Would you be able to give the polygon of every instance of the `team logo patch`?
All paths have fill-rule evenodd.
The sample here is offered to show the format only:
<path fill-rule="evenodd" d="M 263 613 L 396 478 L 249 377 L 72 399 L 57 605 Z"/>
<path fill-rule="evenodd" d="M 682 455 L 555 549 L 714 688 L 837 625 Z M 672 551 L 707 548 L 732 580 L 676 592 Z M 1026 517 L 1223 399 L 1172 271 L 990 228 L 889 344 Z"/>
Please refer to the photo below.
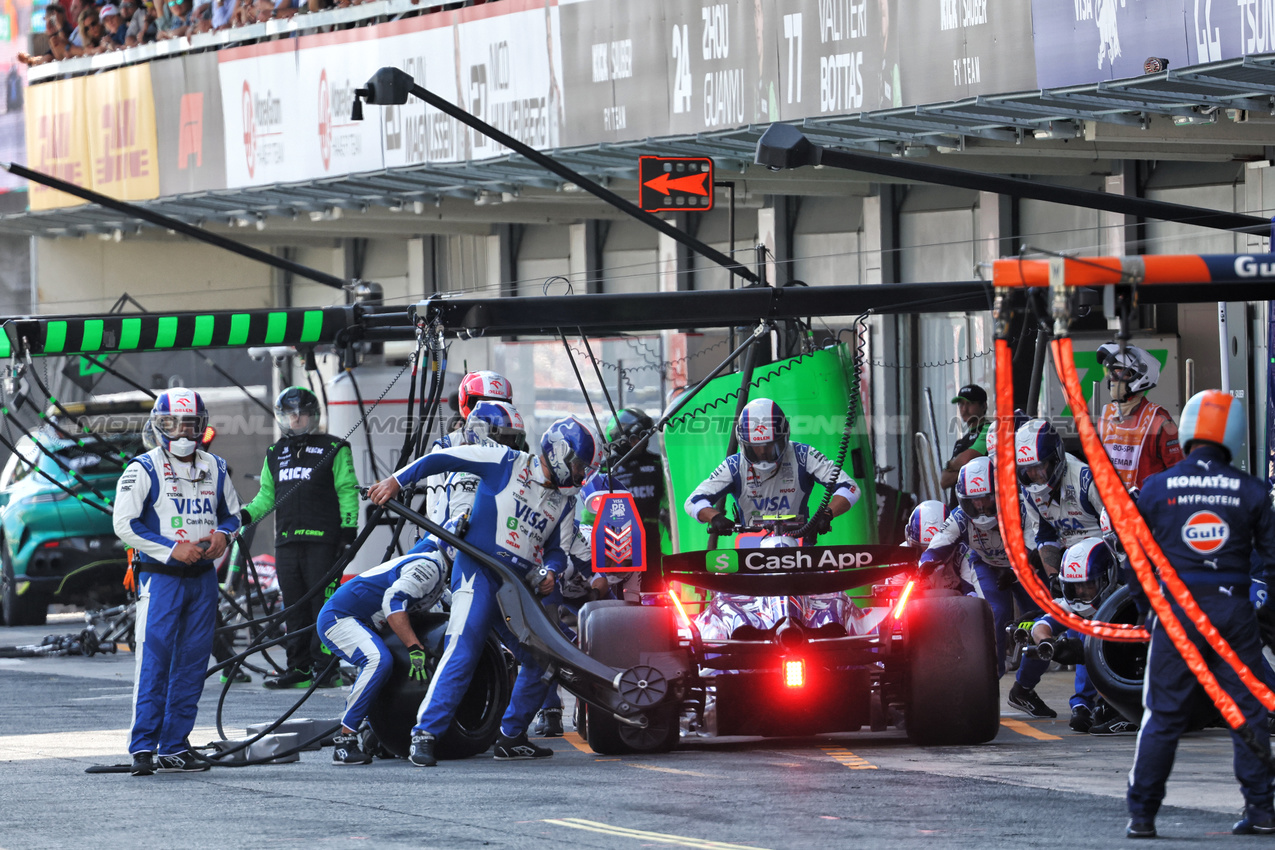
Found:
<path fill-rule="evenodd" d="M 1073 559 L 1065 562 L 1062 567 L 1062 580 L 1078 582 L 1082 582 L 1087 580 L 1085 564 L 1078 560 Z"/>
<path fill-rule="evenodd" d="M 1229 538 L 1230 531 L 1229 525 L 1213 511 L 1200 511 L 1191 515 L 1183 527 L 1181 534 L 1183 542 L 1194 551 L 1201 554 L 1212 554 L 1223 546 Z"/>

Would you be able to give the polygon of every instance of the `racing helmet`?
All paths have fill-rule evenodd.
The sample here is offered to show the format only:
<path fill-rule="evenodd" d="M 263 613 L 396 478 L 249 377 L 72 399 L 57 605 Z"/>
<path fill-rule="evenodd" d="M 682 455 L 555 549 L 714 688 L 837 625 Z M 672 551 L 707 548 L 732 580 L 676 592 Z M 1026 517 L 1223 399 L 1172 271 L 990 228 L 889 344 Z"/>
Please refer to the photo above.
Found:
<path fill-rule="evenodd" d="M 741 455 L 760 472 L 770 472 L 776 468 L 788 443 L 789 433 L 789 422 L 779 406 L 770 399 L 760 398 L 751 401 L 743 408 L 736 426 L 736 432 Z"/>
<path fill-rule="evenodd" d="M 912 511 L 905 529 L 906 545 L 910 547 L 923 549 L 927 548 L 935 535 L 947 520 L 948 514 L 947 507 L 941 501 L 933 500 L 928 500 L 920 503 Z"/>
<path fill-rule="evenodd" d="M 1183 408 L 1178 438 L 1187 452 L 1191 452 L 1191 443 L 1201 441 L 1213 443 L 1223 448 L 1228 453 L 1228 461 L 1242 455 L 1246 423 L 1243 401 L 1219 390 L 1206 390 L 1191 397 Z"/>
<path fill-rule="evenodd" d="M 197 392 L 184 388 L 173 388 L 163 392 L 155 399 L 146 427 L 151 431 L 150 438 L 167 452 L 178 457 L 190 456 L 199 447 L 200 441 L 208 424 L 208 414 L 202 399 Z"/>
<path fill-rule="evenodd" d="M 508 448 L 520 451 L 525 442 L 525 427 L 521 415 L 513 405 L 507 402 L 484 400 L 475 403 L 465 421 L 462 432 L 462 440 L 469 445 L 479 444 L 486 440 L 490 440 Z"/>
<path fill-rule="evenodd" d="M 274 406 L 276 419 L 283 435 L 288 436 L 299 436 L 313 433 L 319 429 L 321 413 L 319 401 L 313 392 L 307 388 L 299 386 L 292 386 L 285 389 L 277 396 Z"/>
<path fill-rule="evenodd" d="M 981 529 L 989 529 L 997 526 L 997 512 L 992 465 L 988 457 L 976 457 L 964 465 L 958 472 L 955 490 L 958 505 L 974 525 Z"/>
<path fill-rule="evenodd" d="M 645 434 L 654 430 L 654 422 L 651 417 L 638 407 L 628 407 L 618 411 L 612 419 L 607 428 L 606 437 L 608 442 L 614 444 L 619 451 L 626 452 L 642 438 Z"/>
<path fill-rule="evenodd" d="M 1146 351 L 1135 346 L 1126 345 L 1123 354 L 1116 343 L 1107 343 L 1097 349 L 1097 362 L 1107 370 L 1107 387 L 1111 391 L 1112 399 L 1117 402 L 1127 401 L 1132 395 L 1146 391 L 1156 386 L 1160 376 L 1160 363 Z"/>
<path fill-rule="evenodd" d="M 556 489 L 573 496 L 599 465 L 601 452 L 600 442 L 589 427 L 576 416 L 570 415 L 552 423 L 542 436 L 540 442 L 542 459 L 550 482 Z"/>
<path fill-rule="evenodd" d="M 512 401 L 512 387 L 502 375 L 492 371 L 482 370 L 467 373 L 462 379 L 459 387 L 458 402 L 459 411 L 462 417 L 468 418 L 475 403 L 482 400 Z"/>
<path fill-rule="evenodd" d="M 994 467 L 996 462 L 996 448 L 998 444 L 997 431 L 999 423 L 999 417 L 993 417 L 990 421 L 985 439 L 988 459 Z M 1013 430 L 1015 431 L 1030 419 L 1022 409 L 1015 409 L 1013 416 Z"/>
<path fill-rule="evenodd" d="M 1088 537 L 1068 548 L 1062 558 L 1059 576 L 1064 600 L 1072 611 L 1081 617 L 1092 618 L 1113 586 L 1117 567 L 1116 559 L 1106 542 L 1100 538 Z"/>
<path fill-rule="evenodd" d="M 1066 457 L 1062 439 L 1046 419 L 1032 419 L 1019 428 L 1016 434 L 1015 460 L 1019 482 L 1030 495 L 1040 497 L 1052 492 L 1059 486 L 1066 472 Z"/>

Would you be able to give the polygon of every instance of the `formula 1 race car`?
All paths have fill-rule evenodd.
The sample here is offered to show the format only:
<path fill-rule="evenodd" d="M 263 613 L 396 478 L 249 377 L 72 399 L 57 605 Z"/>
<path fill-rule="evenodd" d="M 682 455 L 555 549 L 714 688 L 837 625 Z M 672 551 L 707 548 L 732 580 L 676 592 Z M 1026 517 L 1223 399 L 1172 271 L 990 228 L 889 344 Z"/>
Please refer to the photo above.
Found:
<path fill-rule="evenodd" d="M 913 579 L 917 549 L 866 545 L 720 550 L 665 556 L 663 566 L 665 580 L 714 591 L 714 598 L 697 618 L 688 617 L 675 591 L 644 595 L 641 605 L 614 600 L 587 603 L 579 616 L 581 648 L 590 656 L 620 668 L 644 663 L 644 657 L 680 650 L 689 651 L 693 663 L 682 706 L 662 705 L 642 730 L 619 723 L 590 704 L 583 708 L 580 727 L 591 748 L 602 754 L 664 751 L 678 744 L 680 714 L 692 714 L 694 723 L 720 736 L 743 735 L 775 736 L 857 731 L 866 725 L 876 731 L 902 726 L 913 743 L 953 745 L 983 743 L 994 738 L 999 728 L 999 697 L 991 610 L 985 601 L 945 590 L 922 590 Z M 843 591 L 871 586 L 873 595 L 853 605 Z"/>

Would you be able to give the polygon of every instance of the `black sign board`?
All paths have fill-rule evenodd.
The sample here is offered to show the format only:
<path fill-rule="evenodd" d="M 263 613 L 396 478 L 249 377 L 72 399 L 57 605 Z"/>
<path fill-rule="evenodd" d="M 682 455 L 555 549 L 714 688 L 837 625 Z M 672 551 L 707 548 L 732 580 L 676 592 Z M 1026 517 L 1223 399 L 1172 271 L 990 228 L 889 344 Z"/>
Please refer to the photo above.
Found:
<path fill-rule="evenodd" d="M 710 158 L 641 156 L 639 160 L 640 207 L 647 212 L 684 211 L 707 211 L 712 209 L 714 200 L 713 175 L 713 162 Z"/>

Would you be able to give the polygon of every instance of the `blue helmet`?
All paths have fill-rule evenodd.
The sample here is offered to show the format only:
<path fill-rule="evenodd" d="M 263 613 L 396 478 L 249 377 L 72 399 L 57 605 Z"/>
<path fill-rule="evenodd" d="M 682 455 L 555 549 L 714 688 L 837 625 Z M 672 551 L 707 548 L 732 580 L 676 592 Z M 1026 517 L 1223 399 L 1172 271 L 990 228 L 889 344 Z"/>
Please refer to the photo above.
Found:
<path fill-rule="evenodd" d="M 1183 408 L 1179 433 L 1179 441 L 1190 452 L 1192 442 L 1206 441 L 1218 445 L 1227 451 L 1232 462 L 1243 456 L 1246 430 L 1246 419 L 1243 401 L 1219 390 L 1206 390 L 1192 396 Z"/>
<path fill-rule="evenodd" d="M 208 414 L 202 399 L 197 392 L 184 388 L 173 388 L 163 392 L 155 399 L 146 428 L 155 444 L 177 457 L 190 456 L 200 444 L 208 424 Z"/>
<path fill-rule="evenodd" d="M 947 520 L 948 513 L 946 506 L 940 501 L 932 500 L 922 502 L 913 509 L 905 529 L 905 533 L 908 545 L 914 548 L 927 548 L 934 536 Z"/>
<path fill-rule="evenodd" d="M 463 427 L 462 436 L 466 444 L 477 444 L 487 439 L 512 449 L 521 450 L 521 446 L 525 445 L 525 428 L 522 417 L 514 406 L 508 402 L 488 400 L 483 400 L 474 403 Z"/>
<path fill-rule="evenodd" d="M 1019 481 L 1029 494 L 1042 495 L 1052 492 L 1059 486 L 1066 472 L 1066 457 L 1062 439 L 1046 419 L 1033 419 L 1021 426 L 1016 433 L 1015 458 Z"/>
<path fill-rule="evenodd" d="M 573 494 L 597 467 L 600 459 L 600 441 L 583 421 L 572 415 L 558 420 L 551 424 L 541 438 L 540 445 L 542 457 L 549 480 L 558 489 Z"/>
<path fill-rule="evenodd" d="M 736 433 L 741 453 L 748 462 L 763 472 L 773 469 L 781 458 L 789 440 L 789 422 L 780 407 L 771 399 L 759 398 L 751 401 L 743 408 L 736 426 Z"/>
<path fill-rule="evenodd" d="M 1116 559 L 1111 549 L 1104 540 L 1098 537 L 1088 537 L 1068 548 L 1062 558 L 1059 576 L 1064 599 L 1071 610 L 1078 615 L 1087 618 L 1092 618 L 1113 585 L 1117 567 Z"/>

